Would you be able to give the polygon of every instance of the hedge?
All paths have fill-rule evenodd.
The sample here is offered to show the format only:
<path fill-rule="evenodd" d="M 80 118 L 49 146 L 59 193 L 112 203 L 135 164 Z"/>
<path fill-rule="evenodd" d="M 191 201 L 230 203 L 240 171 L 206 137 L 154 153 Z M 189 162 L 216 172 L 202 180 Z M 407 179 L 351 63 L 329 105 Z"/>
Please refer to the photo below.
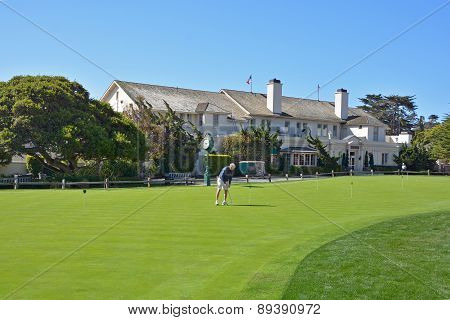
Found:
<path fill-rule="evenodd" d="M 208 156 L 208 160 L 209 172 L 211 176 L 215 176 L 219 174 L 221 169 L 226 166 L 230 164 L 232 162 L 232 158 L 230 155 L 214 154 L 209 154 Z"/>

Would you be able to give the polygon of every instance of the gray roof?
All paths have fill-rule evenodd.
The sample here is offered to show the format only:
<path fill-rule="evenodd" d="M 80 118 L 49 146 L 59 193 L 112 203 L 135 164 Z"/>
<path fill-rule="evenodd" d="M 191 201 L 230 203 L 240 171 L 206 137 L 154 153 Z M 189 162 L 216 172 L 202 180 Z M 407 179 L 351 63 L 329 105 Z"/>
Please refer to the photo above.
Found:
<path fill-rule="evenodd" d="M 288 97 L 282 96 L 282 114 L 279 116 L 313 120 L 328 121 L 334 122 L 343 121 L 334 114 L 334 104 L 330 102 L 307 99 Z M 267 107 L 267 98 L 266 94 L 258 93 L 252 93 L 225 89 L 224 91 L 233 99 L 247 110 L 251 115 L 266 116 L 275 116 Z"/>
<path fill-rule="evenodd" d="M 142 97 L 153 106 L 154 110 L 167 110 L 164 101 L 176 112 L 189 113 L 194 113 L 199 111 L 204 112 L 229 114 L 238 119 L 243 117 L 246 114 L 234 103 L 222 93 L 170 87 L 121 81 L 115 81 L 135 102 L 138 97 Z"/>
<path fill-rule="evenodd" d="M 365 126 L 369 125 L 374 126 L 386 127 L 386 125 L 382 122 L 366 112 L 364 110 L 356 108 L 349 108 L 349 116 L 348 116 L 346 124 L 350 126 L 357 126 L 361 125 Z"/>
<path fill-rule="evenodd" d="M 281 149 L 280 152 L 315 152 L 313 153 L 317 152 L 317 150 L 311 147 L 307 146 L 299 146 L 297 147 L 293 146 L 289 146 L 291 147 L 286 147 Z"/>
<path fill-rule="evenodd" d="M 252 116 L 283 117 L 318 121 L 341 122 L 347 122 L 339 118 L 334 112 L 334 103 L 332 102 L 282 96 L 282 112 L 280 115 L 272 113 L 267 107 L 267 98 L 266 94 L 224 89 L 219 92 L 213 92 L 145 84 L 121 81 L 114 81 L 135 101 L 141 96 L 154 107 L 155 110 L 166 110 L 164 102 L 165 100 L 175 112 L 189 113 L 206 112 L 227 114 L 238 120 L 245 120 Z M 349 117 L 347 123 L 349 125 L 364 125 L 385 126 L 382 122 L 360 109 L 354 108 L 349 108 Z"/>

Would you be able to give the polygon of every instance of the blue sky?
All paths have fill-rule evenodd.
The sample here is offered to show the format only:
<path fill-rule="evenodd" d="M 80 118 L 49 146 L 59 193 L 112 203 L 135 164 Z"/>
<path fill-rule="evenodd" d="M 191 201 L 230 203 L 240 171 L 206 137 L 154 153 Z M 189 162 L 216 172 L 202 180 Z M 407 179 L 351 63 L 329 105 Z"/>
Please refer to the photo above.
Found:
<path fill-rule="evenodd" d="M 323 84 L 445 2 L 445 0 L 407 1 L 175 1 L 37 1 L 9 0 L 4 1 L 26 16 L 121 80 L 216 91 L 222 88 L 249 90 L 246 80 L 252 73 L 254 91 L 265 92 L 265 83 L 275 77 L 283 81 L 283 95 L 303 97 L 314 91 L 318 83 Z M 440 115 L 450 112 L 450 5 L 447 6 L 321 90 L 321 100 L 333 100 L 333 92 L 340 87 L 349 89 L 352 105 L 358 105 L 358 98 L 370 93 L 416 95 L 419 114 L 428 115 L 434 113 Z M 94 97 L 100 97 L 113 79 L 107 74 L 87 62 L 0 4 L 1 49 L 0 54 L 0 82 L 21 74 L 40 74 L 63 75 L 84 85 Z"/>

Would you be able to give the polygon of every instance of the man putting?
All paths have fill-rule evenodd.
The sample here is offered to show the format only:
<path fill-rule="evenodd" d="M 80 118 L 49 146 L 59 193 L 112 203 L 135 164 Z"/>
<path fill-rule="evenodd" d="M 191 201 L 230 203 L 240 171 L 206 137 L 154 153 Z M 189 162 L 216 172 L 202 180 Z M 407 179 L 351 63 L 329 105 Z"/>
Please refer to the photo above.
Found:
<path fill-rule="evenodd" d="M 219 203 L 220 190 L 223 189 L 224 191 L 224 199 L 222 203 L 222 205 L 227 205 L 228 188 L 229 189 L 230 188 L 233 172 L 234 171 L 236 167 L 234 163 L 232 163 L 228 166 L 225 166 L 221 171 L 218 177 L 217 178 L 217 183 L 216 200 L 215 205 L 217 206 Z"/>

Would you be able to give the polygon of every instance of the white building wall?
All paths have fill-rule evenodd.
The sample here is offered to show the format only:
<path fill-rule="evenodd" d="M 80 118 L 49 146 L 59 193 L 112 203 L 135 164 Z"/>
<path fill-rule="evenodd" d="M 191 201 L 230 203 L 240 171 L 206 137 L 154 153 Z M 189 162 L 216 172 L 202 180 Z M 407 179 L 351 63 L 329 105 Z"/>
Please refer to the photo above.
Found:
<path fill-rule="evenodd" d="M 350 130 L 351 134 L 355 135 L 356 137 L 365 138 L 369 140 L 369 127 L 365 126 L 364 125 L 361 129 L 359 126 L 351 126 L 347 128 Z"/>
<path fill-rule="evenodd" d="M 117 86 L 116 85 L 115 90 L 111 90 L 111 91 L 108 96 L 105 97 L 105 101 L 111 105 L 114 111 L 120 112 L 124 111 L 126 107 L 130 106 L 130 104 L 134 104 L 134 103 L 128 96 L 123 89 Z"/>

